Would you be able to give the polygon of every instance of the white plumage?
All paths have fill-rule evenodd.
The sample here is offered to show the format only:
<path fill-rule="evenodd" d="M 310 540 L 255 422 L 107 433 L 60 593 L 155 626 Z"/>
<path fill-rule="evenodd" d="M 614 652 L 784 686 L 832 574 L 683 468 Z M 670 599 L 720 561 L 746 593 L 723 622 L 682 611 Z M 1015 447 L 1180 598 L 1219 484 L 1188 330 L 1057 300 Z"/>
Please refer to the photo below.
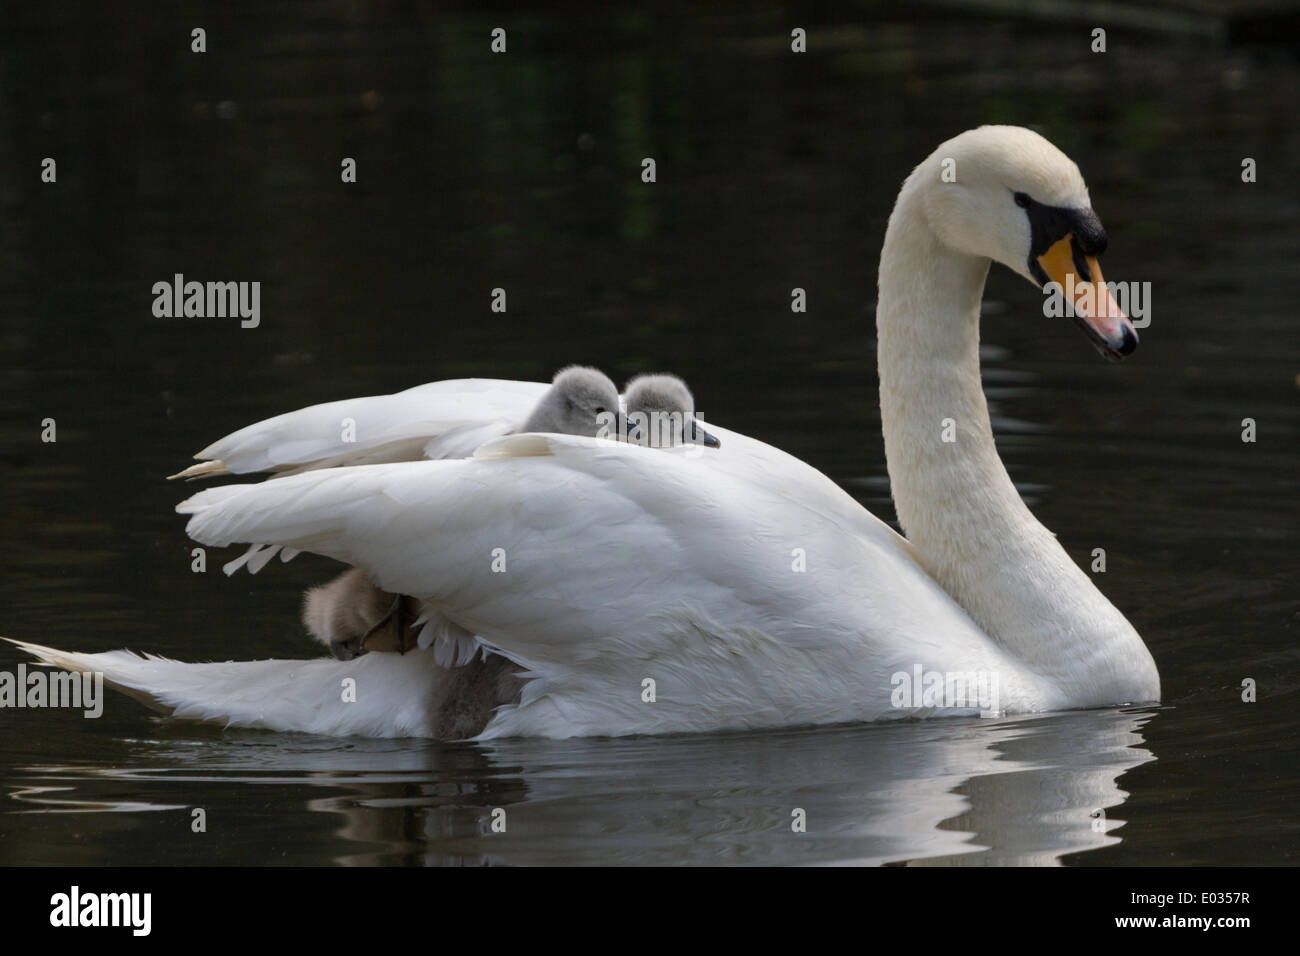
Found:
<path fill-rule="evenodd" d="M 988 126 L 946 142 L 911 175 L 900 195 L 882 253 L 878 315 L 884 429 L 893 489 L 909 544 L 818 471 L 773 447 L 710 424 L 723 447 L 654 449 L 578 436 L 509 434 L 547 386 L 479 380 L 441 382 L 393 395 L 316 406 L 239 431 L 200 453 L 230 472 L 301 471 L 272 481 L 207 489 L 180 504 L 191 537 L 209 546 L 249 543 L 319 553 L 363 569 L 385 590 L 419 597 L 524 670 L 522 692 L 494 711 L 481 736 L 665 733 L 856 721 L 929 713 L 895 706 L 893 677 L 903 671 L 996 674 L 1001 711 L 1020 712 L 1157 700 L 1160 678 L 1141 638 L 1024 507 L 997 456 L 978 376 L 978 306 L 990 258 L 1025 274 L 1028 233 L 1010 196 L 1019 188 L 1055 204 L 1089 202 L 1076 166 L 1043 139 L 1025 130 Z M 456 680 L 426 653 L 331 661 L 190 665 L 112 655 L 72 655 L 24 645 L 46 661 L 79 669 L 100 665 L 115 683 L 144 692 L 178 713 L 251 726 L 384 735 L 427 732 L 438 723 L 439 683 Z M 383 683 L 384 693 L 348 718 L 322 697 L 351 672 Z M 473 457 L 374 464 L 415 449 L 464 452 L 473 443 Z M 939 162 L 954 157 L 963 194 L 940 192 Z M 343 446 L 335 436 L 341 416 L 356 419 L 358 443 Z M 958 441 L 941 442 L 943 419 L 956 420 Z M 297 690 L 279 696 L 277 682 L 292 674 Z"/>
<path fill-rule="evenodd" d="M 210 445 L 194 457 L 204 460 L 173 477 L 192 478 L 271 471 L 283 473 L 341 465 L 414 460 L 420 458 L 460 458 L 469 456 L 486 440 L 510 433 L 520 427 L 549 388 L 547 384 L 487 379 L 430 382 L 395 394 L 342 400 L 303 408 L 247 426 Z"/>

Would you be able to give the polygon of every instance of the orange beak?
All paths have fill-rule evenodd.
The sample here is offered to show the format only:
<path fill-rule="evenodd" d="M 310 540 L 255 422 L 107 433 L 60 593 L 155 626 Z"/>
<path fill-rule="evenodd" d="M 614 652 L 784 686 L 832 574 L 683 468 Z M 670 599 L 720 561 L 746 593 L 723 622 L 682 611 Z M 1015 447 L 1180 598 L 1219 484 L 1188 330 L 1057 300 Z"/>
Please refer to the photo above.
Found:
<path fill-rule="evenodd" d="M 1071 234 L 1067 234 L 1037 258 L 1037 262 L 1050 281 L 1060 285 L 1071 315 L 1103 354 L 1112 359 L 1120 359 L 1137 349 L 1138 337 L 1130 320 L 1119 306 L 1105 283 L 1097 257 L 1083 255 Z"/>

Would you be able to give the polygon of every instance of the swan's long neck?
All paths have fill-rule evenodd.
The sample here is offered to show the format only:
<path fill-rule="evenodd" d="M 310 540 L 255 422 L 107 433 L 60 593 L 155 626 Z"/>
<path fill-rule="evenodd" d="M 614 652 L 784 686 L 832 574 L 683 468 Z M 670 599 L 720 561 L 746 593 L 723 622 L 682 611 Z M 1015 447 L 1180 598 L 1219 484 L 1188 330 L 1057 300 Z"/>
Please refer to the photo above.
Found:
<path fill-rule="evenodd" d="M 927 570 L 991 638 L 1020 661 L 1077 698 L 1096 690 L 1099 703 L 1156 699 L 1159 692 L 1154 664 L 1137 634 L 1025 506 L 998 456 L 979 373 L 979 307 L 990 260 L 958 253 L 940 243 L 922 213 L 920 192 L 910 182 L 903 190 L 890 221 L 881 258 L 877 315 L 882 424 L 892 492 L 903 529 Z"/>
<path fill-rule="evenodd" d="M 979 372 L 979 307 L 990 261 L 959 253 L 940 245 L 920 214 L 914 194 L 905 193 L 890 221 L 881 260 L 877 317 L 882 424 L 893 495 L 906 536 L 933 562 L 944 563 L 986 548 L 988 535 L 1004 538 L 1008 532 L 1039 526 L 1019 497 L 997 453 Z"/>

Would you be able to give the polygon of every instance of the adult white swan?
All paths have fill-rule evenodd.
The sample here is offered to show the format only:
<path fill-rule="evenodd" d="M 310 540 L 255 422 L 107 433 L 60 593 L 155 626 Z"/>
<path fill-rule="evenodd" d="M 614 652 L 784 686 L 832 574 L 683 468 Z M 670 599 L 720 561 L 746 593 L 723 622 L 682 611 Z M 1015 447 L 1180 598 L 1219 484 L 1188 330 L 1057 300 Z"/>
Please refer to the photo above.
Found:
<path fill-rule="evenodd" d="M 978 367 L 978 306 L 991 260 L 1036 282 L 1099 282 L 1104 235 L 1076 165 L 1033 131 L 983 126 L 944 143 L 908 176 L 889 223 L 880 265 L 877 317 L 882 416 L 890 478 L 906 542 L 815 469 L 768 445 L 711 425 L 723 445 L 716 451 L 647 448 L 576 436 L 514 435 L 488 440 L 470 458 L 319 468 L 268 482 L 207 489 L 179 505 L 191 536 L 206 545 L 272 544 L 327 555 L 365 570 L 383 589 L 426 599 L 524 673 L 447 696 L 450 677 L 425 653 L 367 655 L 355 661 L 273 661 L 194 665 L 126 654 L 75 655 L 24 645 L 52 664 L 104 671 L 110 681 L 179 715 L 291 730 L 386 735 L 446 732 L 446 711 L 491 705 L 481 736 L 629 734 L 750 728 L 874 719 L 928 711 L 900 706 L 898 674 L 986 675 L 996 684 L 999 710 L 1017 712 L 1158 701 L 1159 675 L 1139 635 L 1024 506 L 996 453 Z M 481 382 L 433 384 L 373 401 L 399 433 L 404 419 L 421 445 L 482 428 L 466 410 L 492 400 L 507 418 L 536 402 L 545 385 Z M 1098 347 L 1115 358 L 1136 347 L 1133 328 L 1101 286 L 1090 286 L 1078 319 Z M 302 436 L 298 454 L 284 458 L 282 443 L 247 444 L 257 469 L 314 461 L 335 465 L 338 448 L 318 434 Z M 356 703 L 339 701 L 344 677 L 355 678 Z M 955 425 L 956 441 L 943 441 L 946 419 Z"/>

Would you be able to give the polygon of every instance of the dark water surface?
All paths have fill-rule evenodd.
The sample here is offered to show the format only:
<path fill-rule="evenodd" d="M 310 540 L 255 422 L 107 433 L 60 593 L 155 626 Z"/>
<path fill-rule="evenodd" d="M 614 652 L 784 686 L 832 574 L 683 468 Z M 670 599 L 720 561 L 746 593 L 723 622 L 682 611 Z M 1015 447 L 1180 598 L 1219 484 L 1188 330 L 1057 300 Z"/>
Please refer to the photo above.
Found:
<path fill-rule="evenodd" d="M 569 361 L 597 364 L 617 378 L 666 367 L 686 376 L 707 419 L 772 442 L 824 470 L 883 518 L 892 519 L 876 403 L 873 312 L 876 259 L 898 183 L 943 138 L 986 121 L 1036 126 L 1080 163 L 1111 239 L 1106 277 L 1153 283 L 1152 325 L 1125 364 L 1107 365 L 1068 322 L 1043 320 L 1036 291 L 1000 269 L 989 277 L 984 375 L 1004 460 L 1031 506 L 1081 564 L 1106 549 L 1102 588 L 1148 640 L 1164 679 L 1161 708 L 661 739 L 465 744 L 334 739 L 199 727 L 162 720 L 116 696 L 98 721 L 65 711 L 0 711 L 0 863 L 959 863 L 1178 864 L 1290 862 L 1297 858 L 1300 710 L 1297 600 L 1300 136 L 1295 119 L 1297 58 L 1283 46 L 1234 46 L 1210 34 L 1112 26 L 1106 55 L 1088 52 L 1088 25 L 1004 23 L 939 8 L 910 23 L 889 5 L 865 5 L 849 18 L 806 17 L 813 52 L 788 53 L 789 18 L 777 7 L 699 17 L 541 10 L 435 18 L 418 5 L 365 3 L 176 7 L 126 23 L 110 4 L 12 8 L 3 34 L 0 95 L 0 634 L 88 652 L 127 647 L 193 660 L 314 655 L 297 619 L 298 592 L 334 571 L 310 555 L 252 578 L 190 573 L 190 547 L 172 507 L 187 491 L 160 479 L 236 426 L 312 403 L 470 375 L 544 380 Z M 262 281 L 262 325 L 245 331 L 232 319 L 155 319 L 150 287 L 180 271 L 190 278 Z M 489 29 L 509 28 L 508 55 L 487 53 Z M 207 26 L 209 53 L 189 53 L 189 30 Z M 339 184 L 341 157 L 357 158 L 358 184 Z M 807 289 L 809 314 L 790 314 L 792 287 Z M 42 157 L 57 158 L 58 184 L 38 181 Z M 659 182 L 639 182 L 642 157 L 657 157 Z M 509 313 L 489 312 L 489 291 L 507 289 Z M 208 833 L 190 833 L 191 807 L 207 809 Z M 808 833 L 791 833 L 791 807 L 808 810 Z M 508 833 L 489 832 L 494 807 L 508 809 Z M 56 419 L 58 443 L 40 442 L 42 419 Z M 1258 182 L 1241 182 L 1242 158 L 1257 160 Z M 23 655 L 5 646 L 0 669 L 13 670 Z M 1255 419 L 1258 441 L 1242 443 L 1243 418 Z"/>

